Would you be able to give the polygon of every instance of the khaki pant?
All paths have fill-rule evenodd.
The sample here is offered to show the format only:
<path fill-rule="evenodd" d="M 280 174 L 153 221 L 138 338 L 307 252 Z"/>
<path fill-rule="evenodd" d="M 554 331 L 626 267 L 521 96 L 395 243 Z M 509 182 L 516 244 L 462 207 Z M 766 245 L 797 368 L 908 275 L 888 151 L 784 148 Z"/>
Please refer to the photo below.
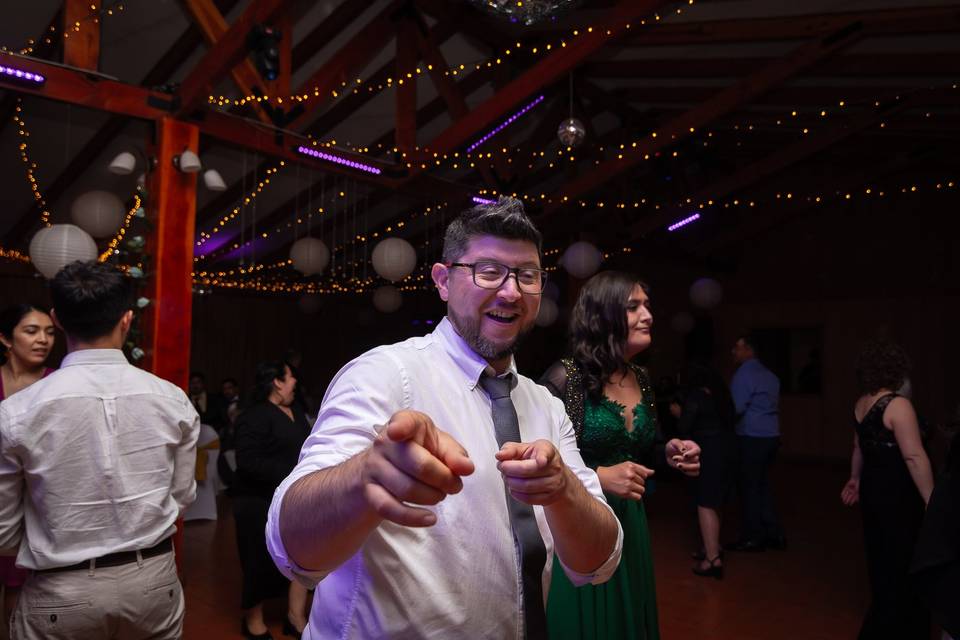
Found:
<path fill-rule="evenodd" d="M 12 640 L 132 640 L 147 639 L 158 640 L 179 639 L 182 634 L 184 607 L 183 593 L 176 572 L 174 554 L 171 552 L 119 566 L 47 573 L 32 573 L 22 589 L 10 626 Z"/>

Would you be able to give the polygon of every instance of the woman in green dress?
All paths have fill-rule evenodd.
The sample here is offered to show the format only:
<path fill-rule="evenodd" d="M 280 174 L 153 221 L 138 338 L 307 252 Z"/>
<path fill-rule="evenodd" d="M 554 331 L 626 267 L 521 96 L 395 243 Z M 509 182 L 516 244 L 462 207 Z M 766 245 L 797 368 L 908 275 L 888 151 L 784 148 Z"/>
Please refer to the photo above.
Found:
<path fill-rule="evenodd" d="M 550 639 L 613 638 L 627 640 L 654 640 L 659 638 L 654 578 L 649 533 L 642 499 L 646 479 L 655 473 L 649 466 L 674 468 L 690 476 L 699 472 L 699 448 L 694 442 L 675 439 L 659 444 L 654 399 L 646 370 L 632 360 L 650 346 L 653 319 L 646 284 L 627 273 L 608 271 L 597 274 L 584 285 L 571 316 L 570 335 L 573 356 L 553 365 L 540 381 L 563 400 L 574 427 L 584 461 L 597 471 L 605 496 L 621 522 L 624 538 L 620 567 L 607 583 L 574 587 L 559 567 L 555 567 L 547 603 L 548 626 Z"/>

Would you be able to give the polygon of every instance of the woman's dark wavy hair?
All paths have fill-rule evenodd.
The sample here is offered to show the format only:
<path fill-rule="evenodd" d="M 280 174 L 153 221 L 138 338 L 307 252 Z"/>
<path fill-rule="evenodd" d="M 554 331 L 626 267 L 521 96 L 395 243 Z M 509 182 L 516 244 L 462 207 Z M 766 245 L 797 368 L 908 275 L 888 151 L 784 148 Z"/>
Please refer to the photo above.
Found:
<path fill-rule="evenodd" d="M 603 385 L 615 373 L 624 371 L 626 367 L 624 357 L 627 337 L 626 304 L 635 286 L 639 285 L 649 294 L 648 285 L 633 274 L 617 271 L 603 271 L 592 277 L 582 288 L 571 315 L 569 334 L 573 359 L 582 372 L 588 395 L 596 401 L 602 394 Z"/>
<path fill-rule="evenodd" d="M 40 312 L 49 316 L 49 310 L 43 307 L 27 303 L 20 303 L 6 307 L 0 314 L 0 334 L 12 342 L 14 329 L 25 316 L 34 311 Z M 7 348 L 0 342 L 0 364 L 5 363 L 7 358 Z"/>
<path fill-rule="evenodd" d="M 888 340 L 882 339 L 872 339 L 864 344 L 857 359 L 855 368 L 858 387 L 861 394 L 871 394 L 883 389 L 896 390 L 900 387 L 910 371 L 911 363 L 905 351 L 898 345 Z"/>
<path fill-rule="evenodd" d="M 267 402 L 273 387 L 274 380 L 283 380 L 286 376 L 286 364 L 281 360 L 272 360 L 259 363 L 256 368 L 255 372 L 254 385 L 251 397 L 251 403 L 256 404 Z"/>

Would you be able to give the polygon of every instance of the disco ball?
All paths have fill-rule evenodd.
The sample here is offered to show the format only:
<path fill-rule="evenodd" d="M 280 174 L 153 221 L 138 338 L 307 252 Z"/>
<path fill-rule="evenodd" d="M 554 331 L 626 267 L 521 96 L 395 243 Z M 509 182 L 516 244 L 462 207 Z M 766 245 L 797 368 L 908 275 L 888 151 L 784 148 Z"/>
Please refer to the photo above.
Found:
<path fill-rule="evenodd" d="M 583 142 L 586 133 L 584 125 L 577 118 L 570 118 L 563 121 L 558 128 L 557 134 L 560 141 L 565 147 L 575 147 Z"/>
<path fill-rule="evenodd" d="M 582 0 L 525 0 L 521 2 L 514 0 L 468 0 L 471 4 L 495 16 L 528 26 L 545 21 L 554 21 L 565 12 L 579 5 Z"/>

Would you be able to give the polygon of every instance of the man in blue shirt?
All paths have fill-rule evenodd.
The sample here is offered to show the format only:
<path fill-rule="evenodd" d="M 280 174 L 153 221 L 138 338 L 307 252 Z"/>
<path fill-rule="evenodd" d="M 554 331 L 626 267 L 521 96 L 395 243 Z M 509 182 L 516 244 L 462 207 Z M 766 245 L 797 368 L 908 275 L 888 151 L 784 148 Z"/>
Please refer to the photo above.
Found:
<path fill-rule="evenodd" d="M 752 336 L 746 335 L 738 338 L 732 350 L 734 360 L 740 365 L 730 383 L 737 416 L 736 431 L 739 443 L 740 463 L 740 480 L 743 521 L 739 540 L 725 548 L 736 551 L 761 551 L 768 547 L 782 549 L 786 546 L 785 537 L 774 507 L 772 492 L 768 480 L 768 471 L 775 458 L 780 440 L 778 412 L 780 380 L 756 358 L 756 344 Z"/>

